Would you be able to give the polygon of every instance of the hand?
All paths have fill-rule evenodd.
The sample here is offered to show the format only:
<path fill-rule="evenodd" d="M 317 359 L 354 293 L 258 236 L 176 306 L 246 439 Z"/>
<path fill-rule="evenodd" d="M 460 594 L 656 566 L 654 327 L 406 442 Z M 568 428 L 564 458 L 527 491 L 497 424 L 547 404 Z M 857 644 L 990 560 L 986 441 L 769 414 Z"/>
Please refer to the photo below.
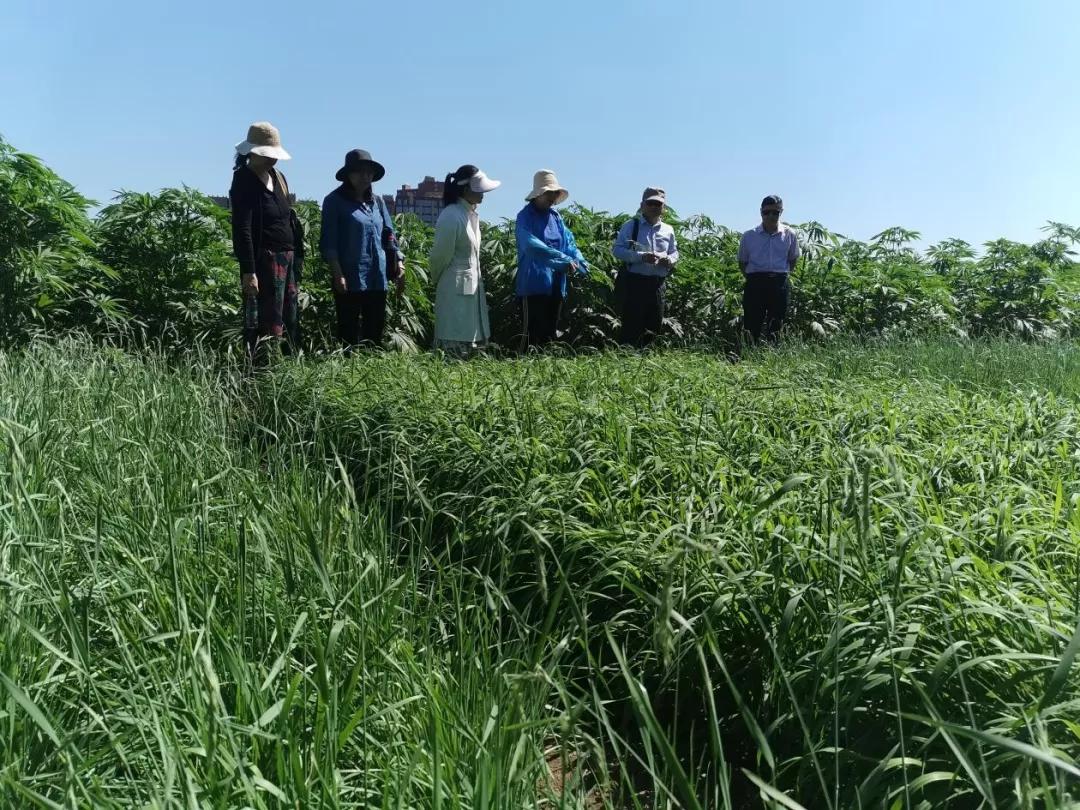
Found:
<path fill-rule="evenodd" d="M 401 265 L 399 274 L 393 281 L 396 291 L 397 296 L 402 295 L 405 289 L 405 278 L 403 265 L 402 267 Z"/>
<path fill-rule="evenodd" d="M 256 273 L 243 273 L 241 279 L 241 287 L 243 296 L 257 296 L 259 292 L 259 285 Z"/>
<path fill-rule="evenodd" d="M 669 257 L 665 256 L 658 258 L 657 263 L 660 267 L 668 268 L 672 267 L 672 263 Z"/>
<path fill-rule="evenodd" d="M 569 269 L 576 272 L 579 268 L 579 264 L 575 261 L 571 261 L 569 264 Z"/>
<path fill-rule="evenodd" d="M 653 253 L 642 253 L 642 261 L 646 264 L 652 265 L 657 264 L 658 260 L 657 256 Z"/>
<path fill-rule="evenodd" d="M 347 293 L 347 284 L 343 275 L 338 274 L 334 276 L 332 283 L 332 288 L 335 293 Z"/>

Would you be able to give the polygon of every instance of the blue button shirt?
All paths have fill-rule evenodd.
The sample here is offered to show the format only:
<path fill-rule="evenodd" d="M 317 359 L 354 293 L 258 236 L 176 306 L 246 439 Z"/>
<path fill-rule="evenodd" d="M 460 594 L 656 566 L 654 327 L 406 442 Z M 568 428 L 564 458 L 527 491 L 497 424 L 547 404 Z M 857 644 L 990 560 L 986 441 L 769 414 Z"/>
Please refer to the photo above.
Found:
<path fill-rule="evenodd" d="M 769 233 L 760 225 L 753 229 L 745 232 L 741 238 L 738 256 L 739 263 L 746 265 L 745 271 L 747 275 L 764 272 L 789 272 L 791 265 L 800 257 L 800 250 L 795 232 L 781 224 L 776 233 Z"/>
<path fill-rule="evenodd" d="M 320 247 L 323 258 L 327 260 L 335 259 L 339 262 L 349 292 L 387 289 L 386 257 L 382 242 L 383 225 L 393 230 L 393 222 L 378 198 L 373 196 L 365 201 L 357 200 L 339 188 L 325 198 L 322 207 L 322 227 Z"/>

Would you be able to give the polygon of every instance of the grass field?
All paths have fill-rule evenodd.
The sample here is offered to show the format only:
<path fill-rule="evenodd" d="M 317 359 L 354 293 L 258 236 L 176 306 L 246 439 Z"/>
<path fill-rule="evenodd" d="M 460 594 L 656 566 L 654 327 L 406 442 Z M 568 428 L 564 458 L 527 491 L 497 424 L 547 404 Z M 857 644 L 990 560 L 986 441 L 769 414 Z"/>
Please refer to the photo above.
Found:
<path fill-rule="evenodd" d="M 1080 798 L 1080 347 L 1002 342 L 810 347 L 767 352 L 736 365 L 704 354 L 593 355 L 463 363 L 395 355 L 281 364 L 255 378 L 195 360 L 187 367 L 66 342 L 0 356 L 0 806 L 521 808 L 526 807 L 800 807 L 812 808 L 1073 807 Z"/>

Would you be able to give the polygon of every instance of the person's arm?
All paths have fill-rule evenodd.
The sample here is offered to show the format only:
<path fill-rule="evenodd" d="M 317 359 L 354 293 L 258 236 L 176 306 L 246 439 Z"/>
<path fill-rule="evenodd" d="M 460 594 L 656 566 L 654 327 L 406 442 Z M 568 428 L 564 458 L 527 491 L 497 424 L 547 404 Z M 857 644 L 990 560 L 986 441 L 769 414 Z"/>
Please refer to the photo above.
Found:
<path fill-rule="evenodd" d="M 437 285 L 442 274 L 449 267 L 454 255 L 458 234 L 463 224 L 450 208 L 446 208 L 440 215 L 437 221 L 429 259 L 428 271 L 432 284 Z"/>
<path fill-rule="evenodd" d="M 378 203 L 381 209 L 383 220 L 393 236 L 393 244 L 397 247 L 397 252 L 399 269 L 403 272 L 405 260 L 405 256 L 400 247 L 397 237 L 396 229 L 392 215 L 390 215 L 384 200 L 379 196 Z"/>
<path fill-rule="evenodd" d="M 587 275 L 588 271 L 588 264 L 578 247 L 574 236 L 572 232 L 560 218 L 560 223 L 564 233 L 564 242 L 566 246 L 566 253 L 571 259 L 571 266 L 575 267 L 579 275 Z"/>
<path fill-rule="evenodd" d="M 747 244 L 747 237 L 745 233 L 741 238 L 740 242 L 737 259 L 740 270 L 744 276 L 746 276 L 749 263 L 749 248 Z"/>
<path fill-rule="evenodd" d="M 789 272 L 793 271 L 798 260 L 801 254 L 797 236 L 792 232 L 792 237 L 787 256 Z"/>
<path fill-rule="evenodd" d="M 320 245 L 321 254 L 331 271 L 332 277 L 332 289 L 336 292 L 346 292 L 347 286 L 340 262 L 338 242 L 339 234 L 339 219 L 334 193 L 324 199 L 322 210 Z"/>
<path fill-rule="evenodd" d="M 561 251 L 548 245 L 529 231 L 522 215 L 519 215 L 516 221 L 515 234 L 518 246 L 526 258 L 532 260 L 540 259 L 549 261 L 559 264 L 571 264 L 574 260 Z"/>
<path fill-rule="evenodd" d="M 254 238 L 254 207 L 257 203 L 238 186 L 238 178 L 235 173 L 230 191 L 230 202 L 233 248 L 240 267 L 241 290 L 243 295 L 258 295 L 259 289 L 256 268 Z"/>
<path fill-rule="evenodd" d="M 643 259 L 643 253 L 631 247 L 630 243 L 634 219 L 630 219 L 620 229 L 612 249 L 612 254 L 621 261 L 627 264 L 631 264 L 640 263 Z"/>
<path fill-rule="evenodd" d="M 239 264 L 241 275 L 255 274 L 255 258 L 253 229 L 254 207 L 250 195 L 245 195 L 234 180 L 233 186 L 230 190 L 230 201 L 233 249 Z"/>
<path fill-rule="evenodd" d="M 669 246 L 666 254 L 661 258 L 659 263 L 663 266 L 669 268 L 673 268 L 678 261 L 679 255 L 674 230 L 672 229 L 669 241 Z"/>

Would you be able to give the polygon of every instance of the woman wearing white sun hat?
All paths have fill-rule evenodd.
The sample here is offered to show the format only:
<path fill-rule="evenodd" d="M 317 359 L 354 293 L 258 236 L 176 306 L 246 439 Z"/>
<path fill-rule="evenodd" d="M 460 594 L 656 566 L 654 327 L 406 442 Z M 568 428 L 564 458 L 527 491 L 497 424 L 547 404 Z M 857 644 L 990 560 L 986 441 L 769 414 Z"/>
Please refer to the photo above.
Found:
<path fill-rule="evenodd" d="M 577 247 L 573 234 L 553 207 L 567 200 L 569 193 L 550 170 L 540 170 L 534 176 L 534 188 L 526 198 L 528 204 L 517 214 L 515 230 L 518 254 L 516 293 L 522 303 L 523 330 L 521 348 L 543 345 L 554 340 L 563 302 L 567 293 L 567 274 L 572 271 L 582 275 L 587 274 L 587 263 Z"/>
<path fill-rule="evenodd" d="M 250 126 L 245 140 L 236 145 L 237 157 L 229 194 L 234 252 L 240 265 L 245 338 L 252 360 L 260 338 L 284 338 L 287 350 L 298 350 L 300 339 L 298 317 L 298 288 L 303 241 L 298 222 L 293 212 L 287 184 L 283 175 L 274 168 L 278 160 L 287 160 L 291 157 L 282 146 L 278 130 L 268 122 L 256 122 Z"/>
<path fill-rule="evenodd" d="M 484 284 L 480 269 L 479 254 L 481 240 L 479 219 L 476 209 L 486 193 L 499 187 L 502 183 L 491 179 L 474 165 L 464 165 L 446 176 L 443 195 L 444 208 L 436 223 L 434 239 L 429 259 L 429 274 L 436 287 L 434 347 L 454 354 L 467 355 L 484 346 L 490 337 L 490 326 Z"/>

